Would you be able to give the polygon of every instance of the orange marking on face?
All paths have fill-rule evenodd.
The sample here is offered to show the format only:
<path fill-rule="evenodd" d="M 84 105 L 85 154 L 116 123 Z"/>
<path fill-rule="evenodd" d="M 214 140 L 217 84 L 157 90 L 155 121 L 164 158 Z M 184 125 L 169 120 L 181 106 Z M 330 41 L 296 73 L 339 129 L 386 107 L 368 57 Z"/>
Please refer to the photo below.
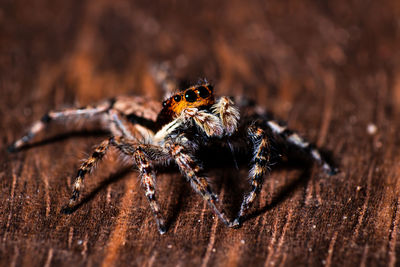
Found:
<path fill-rule="evenodd" d="M 215 103 L 215 101 L 211 87 L 206 85 L 202 85 L 200 86 L 190 87 L 184 91 L 174 95 L 169 99 L 171 101 L 169 109 L 175 114 L 179 114 L 186 108 L 194 108 L 198 107 L 211 105 Z"/>
<path fill-rule="evenodd" d="M 173 101 L 171 107 L 172 111 L 176 114 L 180 114 L 185 108 L 194 108 L 198 107 L 211 105 L 215 103 L 215 100 L 211 90 L 205 86 L 200 86 L 196 87 L 192 87 L 179 94 L 174 95 L 172 98 Z"/>
<path fill-rule="evenodd" d="M 184 91 L 175 94 L 163 102 L 163 108 L 158 117 L 157 120 L 159 123 L 164 124 L 171 121 L 176 117 L 181 114 L 182 111 L 187 108 L 196 108 L 205 106 L 209 106 L 215 104 L 215 99 L 213 93 L 213 89 L 211 85 L 207 84 L 202 85 L 194 86 L 184 90 Z"/>

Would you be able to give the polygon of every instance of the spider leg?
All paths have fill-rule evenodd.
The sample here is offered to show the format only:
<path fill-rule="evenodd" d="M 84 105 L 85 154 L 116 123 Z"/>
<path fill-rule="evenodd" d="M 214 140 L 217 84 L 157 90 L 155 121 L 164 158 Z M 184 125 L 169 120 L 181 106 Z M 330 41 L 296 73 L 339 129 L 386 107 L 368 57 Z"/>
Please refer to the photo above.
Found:
<path fill-rule="evenodd" d="M 24 146 L 40 132 L 45 130 L 52 122 L 57 121 L 61 121 L 69 119 L 73 119 L 77 120 L 93 116 L 104 112 L 108 110 L 112 105 L 114 101 L 111 100 L 94 107 L 89 106 L 82 108 L 77 109 L 75 108 L 67 109 L 60 111 L 51 111 L 44 115 L 40 120 L 35 122 L 28 131 L 26 135 L 16 141 L 11 145 L 7 148 L 11 152 L 16 151 Z"/>
<path fill-rule="evenodd" d="M 212 109 L 213 113 L 219 116 L 222 125 L 227 135 L 232 135 L 237 129 L 240 118 L 240 114 L 238 109 L 230 98 L 226 97 L 222 97 L 213 105 Z"/>
<path fill-rule="evenodd" d="M 160 211 L 160 207 L 157 201 L 155 190 L 155 183 L 156 177 L 153 164 L 152 163 L 153 161 L 160 162 L 165 162 L 169 159 L 169 155 L 160 147 L 155 145 L 147 144 L 136 144 L 130 140 L 126 140 L 122 137 L 115 137 L 111 139 L 111 144 L 120 150 L 125 155 L 133 156 L 135 162 L 139 169 L 140 174 L 143 187 L 151 209 L 156 221 L 157 226 L 160 234 L 164 234 L 166 231 L 165 221 L 162 216 Z"/>
<path fill-rule="evenodd" d="M 185 148 L 184 145 L 167 143 L 165 148 L 169 149 L 171 154 L 178 166 L 180 170 L 190 183 L 193 189 L 203 197 L 208 203 L 224 224 L 231 226 L 230 222 L 226 216 L 224 211 L 217 209 L 216 202 L 218 202 L 218 198 L 216 194 L 212 192 L 212 190 L 206 178 L 199 175 L 201 169 L 199 165 L 195 162 L 189 154 L 185 152 Z"/>
<path fill-rule="evenodd" d="M 321 165 L 324 171 L 330 175 L 335 175 L 338 171 L 338 169 L 328 163 L 323 159 L 319 150 L 312 144 L 307 141 L 303 138 L 297 133 L 288 129 L 284 126 L 279 125 L 276 121 L 270 120 L 265 123 L 274 133 L 280 136 L 289 143 L 302 150 L 309 154 L 316 162 Z"/>
<path fill-rule="evenodd" d="M 68 204 L 63 207 L 62 212 L 68 214 L 72 212 L 77 201 L 79 197 L 81 189 L 83 185 L 84 179 L 86 174 L 91 172 L 95 167 L 98 162 L 103 158 L 107 151 L 110 145 L 110 140 L 112 139 L 107 139 L 100 143 L 95 149 L 91 156 L 81 164 L 72 187 L 72 194 L 69 200 Z"/>
<path fill-rule="evenodd" d="M 145 191 L 145 194 L 148 200 L 153 214 L 155 218 L 158 229 L 160 234 L 164 234 L 166 231 L 165 221 L 162 216 L 160 211 L 160 207 L 157 201 L 155 191 L 155 180 L 156 178 L 154 168 L 148 156 L 144 153 L 144 149 L 139 146 L 136 150 L 134 154 L 135 161 L 139 169 L 141 177 L 142 185 Z"/>
<path fill-rule="evenodd" d="M 270 143 L 267 135 L 263 129 L 254 126 L 250 126 L 248 133 L 253 142 L 253 151 L 254 155 L 252 161 L 252 167 L 250 173 L 251 190 L 244 198 L 242 202 L 240 210 L 237 217 L 234 221 L 232 226 L 236 226 L 240 225 L 242 217 L 246 211 L 250 208 L 257 196 L 261 190 L 264 180 L 264 176 L 269 169 L 270 157 Z"/>
<path fill-rule="evenodd" d="M 151 163 L 152 160 L 159 161 L 168 160 L 168 154 L 164 153 L 161 147 L 145 144 L 138 144 L 123 137 L 112 137 L 109 139 L 104 141 L 96 148 L 91 157 L 88 158 L 79 168 L 77 176 L 73 185 L 73 190 L 72 195 L 67 205 L 62 210 L 63 213 L 70 213 L 73 211 L 80 194 L 85 175 L 89 172 L 93 170 L 97 162 L 101 160 L 110 146 L 114 146 L 124 155 L 133 158 L 139 169 L 143 188 L 144 188 L 146 196 L 150 204 L 151 209 L 155 217 L 159 232 L 162 234 L 166 232 L 165 222 L 161 215 L 159 206 L 156 199 L 155 190 L 155 175 L 153 166 Z M 146 155 L 151 154 L 152 158 Z"/>
<path fill-rule="evenodd" d="M 132 140 L 137 140 L 152 139 L 154 133 L 149 129 L 137 123 L 134 123 L 127 121 L 126 117 L 117 110 L 115 109 L 109 109 L 107 114 L 108 118 L 111 123 L 108 124 L 109 129 L 114 136 L 122 136 L 127 139 Z"/>

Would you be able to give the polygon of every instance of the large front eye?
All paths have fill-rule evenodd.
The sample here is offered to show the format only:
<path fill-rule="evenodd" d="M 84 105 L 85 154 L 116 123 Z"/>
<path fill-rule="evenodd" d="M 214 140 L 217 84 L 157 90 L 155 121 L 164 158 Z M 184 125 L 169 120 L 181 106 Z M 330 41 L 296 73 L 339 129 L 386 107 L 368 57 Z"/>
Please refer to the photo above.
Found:
<path fill-rule="evenodd" d="M 197 94 L 192 90 L 188 90 L 187 92 L 186 90 L 185 97 L 186 101 L 191 102 L 195 102 L 197 99 Z"/>
<path fill-rule="evenodd" d="M 175 97 L 174 95 L 174 99 L 177 103 L 178 102 L 181 100 L 181 95 L 176 95 Z"/>
<path fill-rule="evenodd" d="M 197 88 L 198 93 L 201 98 L 207 98 L 210 94 L 210 92 L 203 86 L 201 86 Z"/>

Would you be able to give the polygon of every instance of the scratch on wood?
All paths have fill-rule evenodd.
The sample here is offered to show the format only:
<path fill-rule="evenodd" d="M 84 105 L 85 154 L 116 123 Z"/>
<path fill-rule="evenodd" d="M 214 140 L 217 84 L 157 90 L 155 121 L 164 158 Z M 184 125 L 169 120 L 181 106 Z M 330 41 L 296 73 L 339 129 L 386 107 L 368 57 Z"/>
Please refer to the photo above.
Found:
<path fill-rule="evenodd" d="M 369 246 L 367 243 L 364 248 L 362 258 L 360 263 L 360 267 L 365 267 L 366 265 L 367 260 L 368 256 Z"/>
<path fill-rule="evenodd" d="M 400 198 L 398 198 L 396 202 L 393 219 L 394 218 L 393 224 L 392 222 L 393 227 L 390 234 L 389 241 L 389 266 L 392 267 L 396 266 L 396 260 L 397 262 L 396 255 L 396 248 L 398 229 L 398 222 L 400 215 L 399 217 L 400 202 Z"/>
<path fill-rule="evenodd" d="M 106 199 L 106 203 L 109 205 L 111 201 L 111 186 L 108 186 L 107 189 Z"/>
<path fill-rule="evenodd" d="M 309 205 L 311 203 L 313 192 L 313 188 L 312 183 L 307 183 L 306 190 L 305 205 Z"/>
<path fill-rule="evenodd" d="M 327 258 L 326 259 L 325 261 L 326 265 L 324 266 L 329 267 L 330 267 L 332 263 L 332 259 L 334 248 L 336 241 L 338 233 L 336 230 L 333 236 L 329 245 Z"/>
<path fill-rule="evenodd" d="M 48 252 L 47 258 L 45 263 L 44 267 L 50 267 L 53 256 L 53 248 L 50 248 Z"/>
<path fill-rule="evenodd" d="M 104 267 L 113 266 L 118 255 L 118 251 L 121 245 L 125 243 L 126 236 L 126 232 L 128 227 L 129 214 L 133 204 L 133 199 L 134 195 L 131 190 L 136 186 L 136 181 L 133 177 L 129 177 L 126 182 L 124 196 L 122 197 L 121 208 L 120 212 L 116 220 L 116 225 L 113 232 L 111 234 L 110 240 L 108 243 L 105 255 L 105 259 L 103 261 L 102 266 Z"/>
<path fill-rule="evenodd" d="M 152 267 L 155 261 L 156 256 L 157 258 L 158 252 L 156 251 L 154 251 L 148 262 L 147 267 Z"/>
<path fill-rule="evenodd" d="M 358 237 L 360 228 L 361 228 L 364 218 L 366 212 L 368 207 L 368 203 L 370 198 L 370 193 L 372 178 L 373 171 L 375 167 L 375 161 L 373 161 L 370 166 L 369 171 L 368 169 L 367 182 L 366 195 L 361 212 L 353 235 L 354 239 Z"/>
<path fill-rule="evenodd" d="M 84 241 L 82 245 L 83 245 L 83 250 L 81 251 L 81 255 L 85 257 L 86 259 L 88 248 L 88 233 L 86 233 L 85 236 Z"/>
<path fill-rule="evenodd" d="M 200 234 L 203 230 L 204 222 L 204 216 L 208 206 L 206 202 L 204 200 L 203 202 L 203 206 L 200 217 Z"/>
<path fill-rule="evenodd" d="M 286 253 L 284 254 L 283 254 L 281 263 L 280 263 L 279 267 L 283 267 L 286 261 L 287 257 L 287 253 Z"/>
<path fill-rule="evenodd" d="M 283 228 L 282 233 L 280 237 L 278 242 L 278 246 L 276 250 L 276 253 L 274 253 L 274 258 L 271 263 L 272 263 L 273 266 L 275 266 L 277 260 L 281 253 L 282 248 L 286 234 L 286 233 L 291 223 L 291 219 L 293 214 L 293 210 L 292 207 L 289 211 L 287 216 L 287 220 Z"/>
<path fill-rule="evenodd" d="M 3 242 L 5 242 L 7 240 L 7 236 L 8 230 L 10 226 L 13 213 L 14 204 L 15 192 L 17 177 L 13 171 L 12 178 L 13 176 L 11 189 L 10 196 L 10 209 L 9 214 L 7 220 L 6 228 L 5 233 L 3 238 Z"/>
<path fill-rule="evenodd" d="M 175 226 L 173 232 L 175 235 L 177 231 L 180 226 L 180 220 L 177 220 L 175 224 Z"/>
<path fill-rule="evenodd" d="M 275 221 L 274 228 L 270 242 L 269 241 L 267 252 L 268 250 L 268 255 L 265 261 L 264 266 L 267 267 L 270 262 L 273 255 L 273 250 L 274 244 L 275 246 L 277 232 L 278 218 L 276 217 Z"/>
<path fill-rule="evenodd" d="M 238 242 L 236 242 L 228 252 L 227 254 L 226 252 L 227 257 L 227 261 L 221 265 L 224 266 L 229 266 L 229 267 L 233 266 L 237 266 L 238 259 L 239 259 L 241 255 L 239 251 L 240 251 L 241 244 L 240 241 Z"/>
<path fill-rule="evenodd" d="M 14 247 L 14 254 L 12 258 L 12 260 L 10 266 L 10 267 L 14 267 L 16 266 L 19 255 L 19 252 L 18 247 L 16 244 Z"/>
<path fill-rule="evenodd" d="M 218 216 L 214 215 L 214 221 L 211 229 L 211 233 L 208 245 L 207 246 L 206 253 L 203 259 L 202 265 L 200 266 L 204 267 L 206 266 L 210 258 L 211 254 L 215 241 L 216 231 L 218 224 L 219 219 Z M 221 203 L 223 203 L 224 192 L 223 188 L 220 193 L 220 198 L 219 196 L 220 202 Z"/>
<path fill-rule="evenodd" d="M 73 237 L 74 233 L 74 228 L 72 227 L 70 227 L 68 237 L 68 248 L 70 249 L 72 246 Z"/>
<path fill-rule="evenodd" d="M 50 214 L 50 205 L 51 203 L 49 191 L 49 184 L 48 177 L 44 172 L 42 175 L 45 187 L 45 192 L 46 206 L 46 216 L 47 218 Z"/>
<path fill-rule="evenodd" d="M 200 266 L 205 267 L 206 267 L 210 258 L 213 246 L 214 246 L 215 241 L 216 231 L 218 224 L 218 216 L 215 215 L 214 218 L 213 224 L 211 229 L 211 233 L 208 245 L 207 246 L 206 253 L 203 259 L 202 265 Z"/>
<path fill-rule="evenodd" d="M 322 205 L 323 201 L 322 203 L 322 200 L 320 192 L 321 192 L 319 181 L 317 181 L 313 180 L 314 187 L 315 191 L 316 197 L 317 200 L 319 205 Z"/>

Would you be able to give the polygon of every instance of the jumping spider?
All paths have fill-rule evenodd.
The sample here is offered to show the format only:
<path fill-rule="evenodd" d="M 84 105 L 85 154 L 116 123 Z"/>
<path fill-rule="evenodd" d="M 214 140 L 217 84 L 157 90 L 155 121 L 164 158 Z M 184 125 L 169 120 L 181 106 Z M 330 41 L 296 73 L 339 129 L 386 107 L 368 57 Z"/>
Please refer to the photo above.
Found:
<path fill-rule="evenodd" d="M 77 203 L 85 176 L 93 170 L 96 165 L 104 156 L 110 146 L 115 148 L 123 155 L 131 160 L 132 164 L 137 166 L 140 174 L 142 185 L 161 234 L 166 233 L 166 228 L 155 193 L 155 168 L 161 164 L 168 164 L 175 162 L 183 176 L 189 181 L 194 190 L 204 198 L 223 222 L 230 227 L 239 225 L 246 211 L 251 205 L 260 191 L 266 174 L 271 164 L 271 144 L 278 138 L 307 153 L 314 160 L 319 163 L 326 172 L 334 174 L 337 170 L 322 159 L 320 152 L 296 133 L 289 130 L 275 121 L 269 119 L 261 112 L 246 113 L 240 118 L 240 110 L 245 109 L 247 104 L 240 104 L 240 108 L 229 98 L 225 96 L 215 99 L 212 85 L 205 81 L 198 84 L 177 92 L 162 103 L 162 107 L 156 102 L 139 97 L 120 97 L 92 106 L 76 109 L 68 109 L 61 111 L 50 111 L 32 126 L 26 135 L 11 145 L 10 150 L 15 151 L 27 145 L 30 140 L 54 121 L 63 121 L 67 119 L 77 120 L 84 119 L 91 121 L 95 120 L 100 121 L 105 129 L 113 135 L 99 144 L 89 158 L 83 162 L 79 169 L 73 186 L 72 195 L 68 203 L 62 210 L 67 213 L 71 212 Z M 218 197 L 212 190 L 206 178 L 202 173 L 201 163 L 196 157 L 196 152 L 207 145 L 215 146 L 229 141 L 247 151 L 250 156 L 247 160 L 252 165 L 249 174 L 251 186 L 250 192 L 245 195 L 238 213 L 234 220 L 229 220 L 222 209 L 217 208 Z"/>

